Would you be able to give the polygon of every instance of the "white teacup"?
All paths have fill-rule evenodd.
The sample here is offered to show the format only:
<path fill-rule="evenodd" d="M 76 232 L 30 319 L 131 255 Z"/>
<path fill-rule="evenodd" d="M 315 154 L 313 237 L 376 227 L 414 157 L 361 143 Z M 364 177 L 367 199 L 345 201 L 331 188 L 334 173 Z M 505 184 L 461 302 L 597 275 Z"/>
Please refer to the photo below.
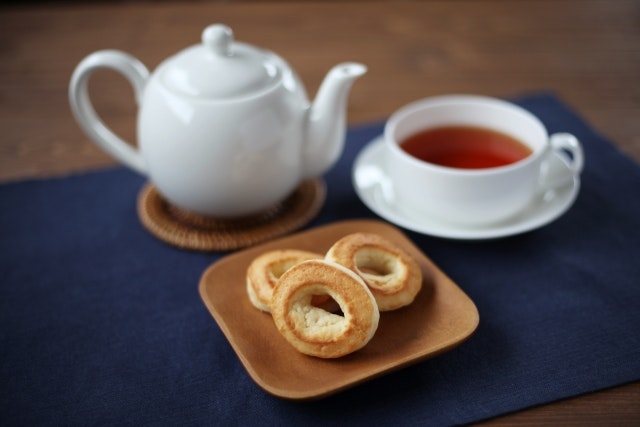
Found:
<path fill-rule="evenodd" d="M 572 135 L 563 132 L 549 136 L 543 124 L 532 114 L 520 107 L 505 101 L 487 97 L 463 95 L 447 95 L 419 100 L 400 109 L 391 116 L 385 125 L 384 138 L 389 154 L 386 158 L 386 169 L 393 184 L 398 203 L 413 211 L 442 221 L 467 226 L 483 226 L 503 221 L 523 211 L 540 193 L 569 182 L 582 171 L 584 159 L 581 143 Z M 404 150 L 401 144 L 411 136 L 428 129 L 443 127 L 465 127 L 482 128 L 510 136 L 529 148 L 530 153 L 523 158 L 507 165 L 482 168 L 467 168 L 433 163 L 418 158 Z M 563 155 L 568 166 L 564 176 L 548 176 L 545 165 L 551 155 Z"/>

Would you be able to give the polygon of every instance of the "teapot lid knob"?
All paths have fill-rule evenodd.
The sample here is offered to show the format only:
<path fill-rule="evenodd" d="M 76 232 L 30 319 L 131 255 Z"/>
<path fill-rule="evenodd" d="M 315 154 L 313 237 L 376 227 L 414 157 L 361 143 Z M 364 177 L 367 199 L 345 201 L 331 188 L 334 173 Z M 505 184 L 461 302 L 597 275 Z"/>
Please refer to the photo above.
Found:
<path fill-rule="evenodd" d="M 222 100 L 242 97 L 259 92 L 278 83 L 281 79 L 280 62 L 273 54 L 245 43 L 234 41 L 233 31 L 228 26 L 221 24 L 214 24 L 205 28 L 201 35 L 201 43 L 187 48 L 165 61 L 159 66 L 157 75 L 167 88 L 179 94 L 209 99 Z"/>
<path fill-rule="evenodd" d="M 233 33 L 232 29 L 225 25 L 221 24 L 214 24 L 206 27 L 202 34 L 202 42 L 214 53 L 221 56 L 231 56 L 230 47 L 233 41 Z"/>

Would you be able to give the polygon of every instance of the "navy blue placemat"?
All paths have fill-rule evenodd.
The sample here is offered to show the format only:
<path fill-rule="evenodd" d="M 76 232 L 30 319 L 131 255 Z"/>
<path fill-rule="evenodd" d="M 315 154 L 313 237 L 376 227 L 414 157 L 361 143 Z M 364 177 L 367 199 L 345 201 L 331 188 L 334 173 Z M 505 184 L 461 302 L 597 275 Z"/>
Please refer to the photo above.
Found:
<path fill-rule="evenodd" d="M 469 341 L 450 352 L 319 401 L 293 402 L 266 395 L 249 377 L 199 297 L 197 287 L 202 271 L 225 254 L 184 252 L 156 240 L 139 223 L 134 202 L 144 179 L 122 168 L 57 179 L 0 185 L 0 419 L 4 425 L 278 425 L 288 422 L 310 425 L 345 424 L 444 425 L 472 422 L 543 403 L 640 379 L 640 168 L 592 130 L 566 106 L 551 95 L 524 96 L 514 100 L 540 117 L 551 132 L 568 131 L 579 137 L 587 154 L 581 192 L 572 210 L 550 225 L 525 234 L 495 241 L 460 242 L 407 233 L 476 303 L 481 317 L 479 329 Z M 350 218 L 375 217 L 357 198 L 351 184 L 351 166 L 358 151 L 382 130 L 381 123 L 350 129 L 343 158 L 327 175 L 328 201 L 310 227 Z"/>

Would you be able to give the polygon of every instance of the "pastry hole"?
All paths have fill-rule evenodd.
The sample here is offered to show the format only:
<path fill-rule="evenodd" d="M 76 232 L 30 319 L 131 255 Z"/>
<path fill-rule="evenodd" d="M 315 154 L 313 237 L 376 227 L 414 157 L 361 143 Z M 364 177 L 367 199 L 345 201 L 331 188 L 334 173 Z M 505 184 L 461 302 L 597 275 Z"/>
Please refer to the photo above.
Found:
<path fill-rule="evenodd" d="M 288 262 L 282 262 L 275 265 L 271 267 L 270 273 L 272 277 L 276 281 L 288 270 L 295 265 L 296 265 L 296 262 L 292 261 Z"/>
<path fill-rule="evenodd" d="M 368 275 L 384 277 L 389 276 L 394 274 L 394 267 L 395 263 L 394 259 L 380 252 L 367 249 L 365 249 L 356 253 L 355 260 L 356 267 L 360 272 Z"/>
<path fill-rule="evenodd" d="M 319 338 L 321 339 L 342 334 L 348 328 L 348 320 L 343 316 L 329 312 L 323 309 L 302 303 L 303 302 L 299 301 L 293 303 L 290 313 L 291 318 L 295 324 L 295 328 L 308 338 L 313 339 Z"/>
<path fill-rule="evenodd" d="M 338 303 L 330 295 L 326 293 L 316 294 L 312 295 L 311 300 L 311 305 L 315 307 L 320 308 L 326 311 L 337 315 L 344 316 L 342 312 Z"/>

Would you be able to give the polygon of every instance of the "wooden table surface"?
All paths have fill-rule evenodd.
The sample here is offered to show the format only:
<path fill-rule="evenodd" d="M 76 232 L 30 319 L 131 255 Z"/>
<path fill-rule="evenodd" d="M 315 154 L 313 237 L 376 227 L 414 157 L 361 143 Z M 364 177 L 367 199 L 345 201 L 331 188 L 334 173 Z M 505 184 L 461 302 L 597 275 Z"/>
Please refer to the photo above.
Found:
<path fill-rule="evenodd" d="M 219 21 L 232 27 L 237 39 L 269 48 L 284 57 L 300 75 L 312 97 L 329 67 L 341 61 L 359 61 L 369 66 L 369 73 L 354 84 L 349 101 L 349 123 L 354 124 L 382 120 L 402 105 L 419 98 L 445 93 L 471 93 L 505 97 L 540 91 L 553 91 L 627 154 L 640 161 L 640 2 L 619 0 L 578 0 L 518 1 L 459 0 L 453 1 L 395 2 L 342 1 L 320 2 L 206 2 L 18 3 L 0 7 L 0 182 L 36 177 L 58 176 L 108 166 L 116 163 L 86 138 L 70 115 L 67 98 L 68 81 L 79 60 L 97 49 L 114 48 L 131 52 L 152 70 L 166 57 L 198 41 L 204 26 Z M 488 420 L 485 425 L 640 425 L 640 383 L 634 383 Z M 102 70 L 91 79 L 90 88 L 95 107 L 107 123 L 126 140 L 135 141 L 135 108 L 132 90 L 122 77 Z"/>

